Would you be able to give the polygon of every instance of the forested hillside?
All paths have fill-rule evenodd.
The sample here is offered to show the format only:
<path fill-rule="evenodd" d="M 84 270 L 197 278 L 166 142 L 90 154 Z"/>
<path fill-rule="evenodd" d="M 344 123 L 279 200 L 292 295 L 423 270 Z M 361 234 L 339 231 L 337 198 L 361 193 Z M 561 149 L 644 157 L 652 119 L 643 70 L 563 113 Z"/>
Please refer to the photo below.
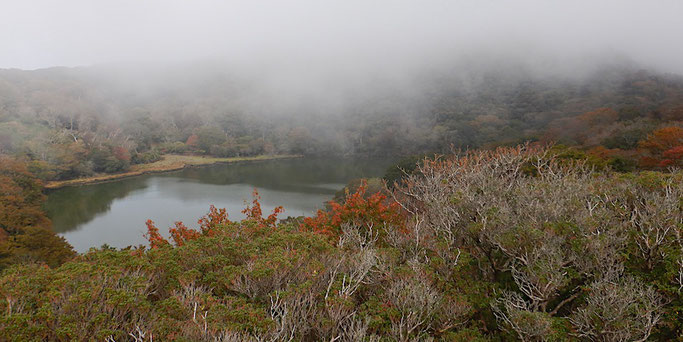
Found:
<path fill-rule="evenodd" d="M 681 289 L 683 285 L 682 195 L 683 137 L 683 78 L 624 68 L 605 68 L 589 77 L 543 76 L 525 71 L 422 74 L 397 85 L 385 79 L 350 87 L 346 84 L 322 88 L 318 94 L 274 85 L 265 88 L 266 81 L 209 68 L 201 70 L 91 69 L 0 70 L 0 271 L 0 340 L 13 340 L 350 341 L 483 340 L 670 340 L 683 334 Z M 162 159 L 168 153 L 184 158 L 298 154 L 309 155 L 389 155 L 408 157 L 386 172 L 384 180 L 356 181 L 338 193 L 327 209 L 307 218 L 281 217 L 281 208 L 265 217 L 257 198 L 243 211 L 247 220 L 231 221 L 224 210 L 212 207 L 196 229 L 181 222 L 170 228 L 169 242 L 151 220 L 147 223 L 149 245 L 118 250 L 104 246 L 79 256 L 64 239 L 55 235 L 43 210 L 43 182 L 117 173 Z"/>
<path fill-rule="evenodd" d="M 635 342 L 683 340 L 683 0 L 654 1 L 308 0 L 264 1 L 224 0 L 34 0 L 1 2 L 0 11 L 0 341 L 203 342 Z"/>
<path fill-rule="evenodd" d="M 152 221 L 147 222 L 149 247 L 93 250 L 55 268 L 33 263 L 12 266 L 0 275 L 0 338 L 4 340 L 209 341 L 512 341 L 615 341 L 674 340 L 683 334 L 682 308 L 683 268 L 683 174 L 679 171 L 664 173 L 650 171 L 623 174 L 597 170 L 584 159 L 571 158 L 548 147 L 526 145 L 424 160 L 386 195 L 366 192 L 365 186 L 310 218 L 277 221 L 282 207 L 269 214 L 262 212 L 256 192 L 243 221 L 231 221 L 225 211 L 212 207 L 195 229 L 180 222 L 170 229 L 171 241 L 164 239 Z"/>
<path fill-rule="evenodd" d="M 361 83 L 343 83 L 332 78 L 306 84 L 305 73 L 291 79 L 289 86 L 271 75 L 248 76 L 216 66 L 173 68 L 115 67 L 58 68 L 31 71 L 0 70 L 0 152 L 26 159 L 32 172 L 44 180 L 59 180 L 127 170 L 131 164 L 156 161 L 164 153 L 208 154 L 221 157 L 273 154 L 403 155 L 448 151 L 450 146 L 474 148 L 518 143 L 527 140 L 551 141 L 588 148 L 604 148 L 593 153 L 607 159 L 619 156 L 621 164 L 636 165 L 644 155 L 633 153 L 651 132 L 666 127 L 680 127 L 683 119 L 683 79 L 678 76 L 642 71 L 627 67 L 602 68 L 591 76 L 545 76 L 520 68 L 478 68 L 468 72 L 441 70 L 417 74 L 400 81 L 380 78 Z M 655 155 L 647 166 L 654 167 L 669 157 Z"/>

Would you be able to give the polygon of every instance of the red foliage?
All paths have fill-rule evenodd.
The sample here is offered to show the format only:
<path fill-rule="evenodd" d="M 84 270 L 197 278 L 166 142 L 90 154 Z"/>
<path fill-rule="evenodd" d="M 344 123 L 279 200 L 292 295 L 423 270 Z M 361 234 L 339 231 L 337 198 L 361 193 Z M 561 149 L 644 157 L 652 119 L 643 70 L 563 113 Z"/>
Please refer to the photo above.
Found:
<path fill-rule="evenodd" d="M 198 220 L 202 234 L 208 236 L 213 236 L 215 233 L 215 228 L 220 225 L 224 225 L 230 223 L 227 212 L 225 208 L 217 209 L 214 205 L 210 205 L 209 213 Z"/>
<path fill-rule="evenodd" d="M 189 136 L 186 142 L 186 144 L 187 146 L 196 147 L 198 144 L 199 137 L 195 134 L 193 134 Z"/>
<path fill-rule="evenodd" d="M 169 228 L 169 232 L 173 241 L 176 246 L 182 246 L 188 241 L 193 240 L 201 236 L 211 236 L 215 235 L 219 226 L 229 224 L 228 215 L 226 209 L 218 209 L 211 204 L 208 214 L 199 219 L 198 223 L 200 227 L 200 231 L 189 228 L 179 221 L 175 223 L 175 227 Z M 274 209 L 272 213 L 266 218 L 262 217 L 262 211 L 258 193 L 255 189 L 253 193 L 254 199 L 251 206 L 247 206 L 242 212 L 247 216 L 247 220 L 257 222 L 256 229 L 269 228 L 275 228 L 278 214 L 282 213 L 285 210 L 280 206 Z M 146 222 L 147 228 L 147 232 L 145 236 L 149 242 L 152 249 L 161 247 L 171 245 L 159 232 L 153 221 L 149 220 Z"/>
<path fill-rule="evenodd" d="M 643 155 L 641 158 L 641 165 L 647 167 L 657 167 L 680 166 L 683 162 L 683 128 L 677 127 L 666 127 L 655 131 L 650 134 L 647 139 L 639 143 L 640 150 Z"/>
<path fill-rule="evenodd" d="M 169 242 L 159 234 L 159 230 L 154 224 L 153 220 L 147 220 L 146 223 L 147 229 L 147 233 L 143 236 L 149 241 L 151 249 L 155 249 L 169 244 Z"/>
<path fill-rule="evenodd" d="M 306 230 L 327 235 L 331 237 L 337 237 L 341 230 L 341 225 L 346 222 L 356 222 L 362 224 L 367 228 L 373 225 L 387 224 L 400 225 L 403 220 L 398 204 L 387 199 L 385 195 L 378 193 L 365 197 L 367 184 L 364 180 L 355 193 L 348 195 L 344 203 L 330 202 L 331 211 L 318 211 L 316 216 L 304 219 L 301 227 Z M 200 231 L 186 227 L 182 222 L 177 222 L 169 230 L 172 240 L 176 246 L 181 246 L 186 242 L 202 236 L 213 236 L 216 232 L 216 227 L 230 223 L 225 209 L 218 209 L 212 205 L 208 214 L 198 220 Z M 271 228 L 276 228 L 277 216 L 284 211 L 282 206 L 276 207 L 269 216 L 264 217 L 260 202 L 260 196 L 255 188 L 253 195 L 253 202 L 242 211 L 246 216 L 245 221 L 250 221 L 256 223 L 255 230 Z M 159 230 L 150 219 L 146 223 L 147 229 L 145 236 L 150 243 L 151 248 L 157 248 L 171 244 L 159 234 Z"/>
<path fill-rule="evenodd" d="M 601 145 L 592 148 L 587 151 L 588 154 L 599 158 L 604 160 L 614 156 L 617 155 L 621 151 L 618 149 L 608 149 Z"/>
<path fill-rule="evenodd" d="M 242 211 L 246 216 L 248 220 L 252 220 L 257 222 L 259 228 L 268 228 L 266 227 L 274 228 L 277 221 L 277 217 L 280 213 L 284 212 L 284 208 L 281 206 L 276 207 L 268 217 L 264 218 L 262 215 L 262 211 L 261 206 L 259 201 L 260 197 L 256 189 L 255 188 L 252 194 L 253 197 L 252 206 L 248 206 Z"/>
<path fill-rule="evenodd" d="M 117 160 L 125 161 L 129 161 L 131 160 L 131 156 L 129 151 L 126 148 L 118 146 L 120 147 L 113 147 L 112 149 L 112 153 Z"/>
<path fill-rule="evenodd" d="M 355 222 L 363 224 L 366 228 L 372 225 L 386 224 L 399 225 L 402 223 L 403 219 L 397 203 L 393 201 L 388 200 L 386 196 L 380 193 L 376 193 L 365 198 L 367 186 L 367 182 L 363 181 L 356 192 L 348 196 L 342 205 L 333 201 L 329 202 L 332 210 L 326 211 L 319 210 L 314 217 L 305 218 L 301 226 L 302 229 L 328 235 L 334 238 L 338 237 L 341 231 L 341 225 L 346 222 Z"/>
<path fill-rule="evenodd" d="M 202 235 L 199 232 L 193 229 L 190 229 L 184 225 L 181 221 L 177 221 L 179 222 L 175 222 L 175 228 L 169 228 L 169 232 L 171 235 L 171 237 L 177 246 L 182 246 L 184 243 L 186 241 L 195 239 Z"/>
<path fill-rule="evenodd" d="M 663 152 L 662 155 L 663 158 L 660 163 L 660 166 L 666 167 L 667 166 L 673 166 L 679 164 L 683 161 L 683 145 L 680 145 Z"/>

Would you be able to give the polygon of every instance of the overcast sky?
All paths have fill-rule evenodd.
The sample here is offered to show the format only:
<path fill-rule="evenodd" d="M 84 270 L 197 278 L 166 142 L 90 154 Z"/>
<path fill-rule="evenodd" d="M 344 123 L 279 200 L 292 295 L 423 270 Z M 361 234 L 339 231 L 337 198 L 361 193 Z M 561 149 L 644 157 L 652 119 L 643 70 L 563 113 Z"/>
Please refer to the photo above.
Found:
<path fill-rule="evenodd" d="M 0 68 L 34 69 L 55 66 L 74 66 L 138 61 L 168 63 L 211 59 L 247 62 L 257 60 L 324 68 L 332 63 L 371 68 L 389 64 L 427 63 L 482 51 L 492 56 L 547 56 L 572 61 L 596 59 L 607 54 L 622 55 L 644 65 L 666 71 L 683 73 L 683 0 L 615 0 L 611 1 L 549 0 L 526 1 L 460 0 L 341 0 L 335 1 L 313 0 L 279 1 L 181 0 L 0 0 Z"/>

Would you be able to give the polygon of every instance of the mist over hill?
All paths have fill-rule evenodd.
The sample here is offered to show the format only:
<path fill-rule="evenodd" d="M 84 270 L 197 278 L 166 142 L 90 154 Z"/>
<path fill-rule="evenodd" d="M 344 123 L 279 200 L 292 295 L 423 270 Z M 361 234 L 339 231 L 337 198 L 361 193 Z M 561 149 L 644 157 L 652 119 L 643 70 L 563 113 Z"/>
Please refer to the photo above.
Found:
<path fill-rule="evenodd" d="M 657 128 L 680 121 L 681 82 L 683 46 L 675 43 L 683 27 L 677 15 L 683 8 L 679 1 L 664 1 L 655 6 L 637 1 L 604 2 L 580 1 L 562 3 L 530 0 L 507 3 L 471 1 L 363 1 L 325 2 L 302 0 L 264 4 L 235 1 L 118 1 L 114 7 L 81 0 L 63 2 L 39 1 L 13 4 L 0 13 L 0 21 L 8 27 L 0 35 L 0 91 L 0 152 L 27 157 L 44 179 L 67 179 L 95 173 L 125 171 L 130 163 L 154 161 L 162 153 L 199 153 L 223 156 L 290 153 L 352 155 L 438 153 L 454 147 L 492 146 L 530 140 L 554 140 L 591 147 L 614 135 L 636 142 Z M 578 122 L 558 136 L 557 128 L 568 119 L 607 107 L 618 113 L 613 123 L 592 129 L 590 142 L 573 133 L 583 130 Z"/>
<path fill-rule="evenodd" d="M 35 0 L 4 2 L 0 8 L 0 340 L 22 341 L 386 341 L 672 341 L 683 336 L 683 70 L 683 0 L 550 0 L 343 0 L 244 1 L 240 0 Z M 206 173 L 188 170 L 161 177 L 183 186 L 137 178 L 125 183 L 55 189 L 216 163 L 255 162 L 247 167 L 217 166 Z M 82 244 L 52 229 L 64 224 L 89 236 Z M 209 212 L 184 223 L 185 214 L 205 205 Z M 355 179 L 368 166 L 376 177 L 391 163 L 381 178 Z M 140 241 L 142 235 L 149 244 L 115 248 Z M 101 220 L 113 208 L 121 214 Z"/>
<path fill-rule="evenodd" d="M 577 144 L 577 138 L 566 132 L 559 136 L 547 130 L 568 119 L 602 108 L 611 108 L 619 114 L 607 124 L 612 127 L 599 136 L 603 139 L 626 125 L 651 130 L 669 122 L 681 122 L 680 112 L 676 112 L 683 102 L 683 78 L 677 75 L 642 70 L 632 63 L 615 63 L 595 66 L 592 70 L 583 69 L 574 75 L 541 71 L 523 61 L 488 61 L 481 60 L 456 62 L 448 68 L 427 68 L 397 75 L 383 74 L 345 75 L 328 72 L 297 70 L 282 71 L 239 69 L 218 62 L 181 64 L 166 67 L 128 64 L 72 68 L 53 68 L 28 71 L 10 69 L 0 71 L 0 149 L 6 153 L 27 155 L 33 160 L 43 162 L 53 177 L 67 178 L 105 169 L 96 165 L 83 165 L 84 160 L 98 165 L 108 158 L 92 152 L 116 149 L 135 155 L 151 151 L 182 152 L 191 149 L 218 156 L 249 155 L 268 153 L 363 155 L 388 154 L 402 155 L 447 151 L 451 146 L 471 148 L 542 139 Z M 676 113 L 664 116 L 657 114 L 671 110 Z M 586 146 L 600 145 L 600 139 Z M 65 163 L 72 166 L 59 170 Z"/>

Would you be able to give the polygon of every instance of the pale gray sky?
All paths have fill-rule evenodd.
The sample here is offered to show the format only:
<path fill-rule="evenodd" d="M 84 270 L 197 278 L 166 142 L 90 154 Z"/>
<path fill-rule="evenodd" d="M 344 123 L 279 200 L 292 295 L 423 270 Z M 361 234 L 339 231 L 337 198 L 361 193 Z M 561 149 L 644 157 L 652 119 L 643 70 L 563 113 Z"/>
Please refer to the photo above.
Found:
<path fill-rule="evenodd" d="M 0 0 L 0 68 L 34 69 L 55 66 L 73 66 L 125 62 L 171 63 L 207 59 L 227 60 L 244 63 L 256 61 L 323 69 L 339 65 L 354 68 L 400 67 L 443 61 L 477 51 L 496 57 L 550 58 L 555 63 L 579 63 L 617 54 L 662 71 L 683 73 L 683 0 L 604 0 L 521 0 L 517 1 L 467 0 L 294 0 L 290 1 L 226 0 Z"/>

